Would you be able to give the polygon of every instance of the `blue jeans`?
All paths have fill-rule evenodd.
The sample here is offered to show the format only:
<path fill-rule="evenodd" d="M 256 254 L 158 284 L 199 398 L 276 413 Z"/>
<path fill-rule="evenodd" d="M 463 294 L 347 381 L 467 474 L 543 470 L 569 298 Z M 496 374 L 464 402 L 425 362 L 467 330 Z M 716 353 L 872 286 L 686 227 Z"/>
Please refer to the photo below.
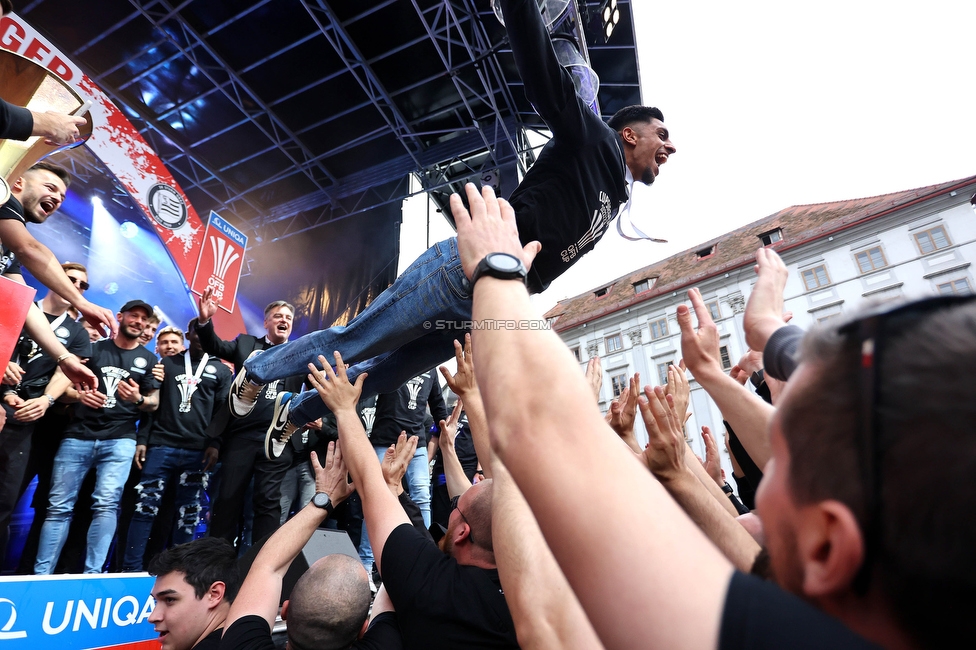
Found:
<path fill-rule="evenodd" d="M 281 506 L 281 516 L 280 523 L 285 524 L 293 508 L 296 513 L 306 506 L 312 499 L 316 492 L 315 478 L 309 460 L 304 460 L 288 470 L 282 481 L 280 502 Z"/>
<path fill-rule="evenodd" d="M 133 439 L 89 440 L 67 438 L 61 443 L 54 460 L 52 481 L 46 518 L 42 527 L 34 571 L 38 575 L 51 574 L 66 540 L 74 506 L 82 483 L 88 471 L 94 466 L 96 470 L 96 483 L 93 495 L 93 516 L 87 537 L 85 573 L 100 573 L 116 531 L 119 501 L 133 461 L 136 443 Z"/>
<path fill-rule="evenodd" d="M 138 498 L 128 532 L 123 563 L 123 571 L 142 571 L 145 549 L 168 482 L 172 475 L 179 471 L 177 491 L 175 496 L 178 515 L 172 535 L 174 545 L 192 541 L 201 519 L 202 509 L 201 500 L 209 482 L 210 472 L 204 470 L 204 451 L 162 446 L 149 446 L 140 481 L 136 488 Z"/>
<path fill-rule="evenodd" d="M 369 304 L 366 309 L 348 324 L 310 333 L 294 341 L 268 349 L 245 362 L 245 368 L 255 382 L 264 384 L 290 376 L 308 374 L 308 363 L 319 364 L 318 355 L 324 355 L 331 363 L 334 351 L 339 351 L 345 363 L 351 364 L 348 374 L 351 380 L 363 372 L 369 373 L 363 389 L 363 397 L 394 391 L 409 379 L 449 359 L 454 353 L 453 340 L 462 340 L 465 331 L 459 322 L 471 319 L 471 298 L 470 287 L 461 267 L 456 237 L 435 244 L 414 261 L 392 285 Z M 299 426 L 330 413 L 315 391 L 305 391 L 291 399 L 289 420 Z"/>
<path fill-rule="evenodd" d="M 429 528 L 431 519 L 431 485 L 427 450 L 425 446 L 419 445 L 407 468 L 406 477 L 408 492 L 411 499 L 420 508 L 425 526 Z M 362 529 L 360 548 L 360 559 L 367 571 L 371 571 L 374 558 L 365 520 Z M 374 446 L 378 458 L 381 463 L 389 446 Z"/>

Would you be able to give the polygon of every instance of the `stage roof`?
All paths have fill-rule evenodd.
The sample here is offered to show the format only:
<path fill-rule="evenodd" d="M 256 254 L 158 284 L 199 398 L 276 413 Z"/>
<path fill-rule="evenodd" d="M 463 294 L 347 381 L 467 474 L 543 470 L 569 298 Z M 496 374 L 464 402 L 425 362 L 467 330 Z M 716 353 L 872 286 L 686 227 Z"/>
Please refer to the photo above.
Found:
<path fill-rule="evenodd" d="M 126 0 L 100 0 L 95 4 L 72 0 L 24 0 L 18 13 L 61 49 L 119 105 L 161 157 L 201 216 L 215 210 L 250 234 L 254 245 L 287 237 L 400 200 L 410 194 L 409 173 L 417 173 L 426 190 L 449 190 L 465 180 L 514 162 L 526 169 L 534 159 L 525 132 L 545 128 L 527 102 L 502 28 L 486 0 Z M 607 44 L 596 22 L 600 2 L 572 0 L 570 19 L 560 28 L 583 35 L 591 64 L 601 78 L 598 106 L 605 118 L 625 105 L 642 103 L 630 0 L 618 0 L 622 19 Z M 80 183 L 103 184 L 97 164 L 78 156 Z"/>

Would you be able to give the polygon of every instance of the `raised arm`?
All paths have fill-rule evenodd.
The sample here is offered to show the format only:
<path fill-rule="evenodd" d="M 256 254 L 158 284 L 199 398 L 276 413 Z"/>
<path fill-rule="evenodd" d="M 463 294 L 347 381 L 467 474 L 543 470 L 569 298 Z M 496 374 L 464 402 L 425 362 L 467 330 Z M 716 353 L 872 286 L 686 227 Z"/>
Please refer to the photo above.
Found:
<path fill-rule="evenodd" d="M 459 496 L 472 486 L 465 473 L 456 452 L 455 445 L 458 422 L 462 408 L 462 400 L 459 398 L 449 419 L 440 421 L 441 434 L 438 439 L 442 455 L 447 490 L 450 497 Z"/>
<path fill-rule="evenodd" d="M 548 547 L 528 504 L 502 463 L 497 458 L 492 460 L 495 470 L 492 503 L 492 539 L 498 573 L 515 626 L 520 647 L 533 650 L 580 649 L 594 649 L 603 647 L 577 598 Z"/>
<path fill-rule="evenodd" d="M 359 492 L 377 566 L 382 576 L 382 563 L 383 549 L 390 534 L 395 528 L 410 521 L 399 502 L 387 486 L 380 464 L 376 462 L 376 455 L 367 437 L 356 407 L 367 373 L 359 374 L 354 385 L 349 382 L 346 365 L 342 361 L 341 356 L 337 350 L 334 354 L 336 371 L 321 354 L 318 359 L 324 371 L 309 363 L 309 381 L 336 418 L 339 438 L 343 448 L 347 465 Z"/>
<path fill-rule="evenodd" d="M 694 377 L 716 403 L 725 419 L 730 423 L 748 453 L 761 470 L 772 455 L 768 437 L 768 428 L 774 409 L 723 371 L 719 354 L 719 339 L 718 330 L 697 289 L 690 289 L 688 295 L 698 321 L 697 330 L 692 323 L 691 313 L 687 305 L 678 305 L 677 318 L 681 332 L 681 343 L 684 360 Z"/>
<path fill-rule="evenodd" d="M 649 435 L 649 444 L 643 455 L 649 469 L 690 517 L 736 567 L 745 573 L 750 571 L 760 548 L 749 534 L 735 519 L 738 513 L 731 507 L 732 514 L 723 507 L 722 501 L 730 503 L 720 489 L 721 501 L 707 490 L 706 486 L 692 470 L 692 464 L 702 467 L 687 447 L 682 430 L 678 425 L 678 418 L 657 418 L 651 404 L 658 403 L 657 412 L 667 413 L 667 397 L 660 387 L 646 387 L 646 397 L 640 401 L 641 414 Z M 707 480 L 714 486 L 713 481 L 706 476 Z"/>
<path fill-rule="evenodd" d="M 94 374 L 84 363 L 81 359 L 67 350 L 54 334 L 47 319 L 39 308 L 32 303 L 29 310 L 25 324 L 25 328 L 33 340 L 50 356 L 56 360 L 59 368 L 72 383 L 84 387 L 94 389 L 98 387 L 98 381 Z"/>
<path fill-rule="evenodd" d="M 473 336 L 479 359 L 477 370 L 490 425 L 492 447 L 506 465 L 529 504 L 554 555 L 604 645 L 615 648 L 716 648 L 723 605 L 733 568 L 605 424 L 573 356 L 555 333 L 541 330 L 477 330 Z M 537 241 L 521 247 L 511 206 L 496 199 L 489 187 L 480 195 L 471 183 L 466 188 L 472 211 L 470 216 L 457 195 L 451 197 L 463 267 L 468 278 L 487 253 L 502 252 L 516 255 L 529 265 L 540 247 Z M 484 277 L 474 285 L 473 320 L 500 319 L 519 321 L 540 318 L 531 305 L 526 288 L 516 281 Z M 565 476 L 588 488 L 587 501 L 600 505 L 602 526 L 580 526 L 580 494 L 567 487 Z M 607 540 L 626 541 L 609 549 Z"/>
<path fill-rule="evenodd" d="M 491 478 L 491 455 L 487 419 L 475 372 L 471 334 L 466 334 L 463 349 L 458 340 L 454 342 L 457 365 L 457 373 L 452 377 L 444 365 L 439 368 L 449 387 L 463 402 L 477 457 L 482 466 L 484 478 Z"/>
<path fill-rule="evenodd" d="M 113 337 L 118 334 L 118 321 L 110 310 L 97 306 L 85 299 L 65 273 L 57 259 L 51 251 L 28 232 L 25 224 L 15 219 L 1 219 L 0 224 L 0 239 L 6 247 L 14 252 L 23 265 L 42 283 L 77 308 L 87 321 L 106 336 Z"/>
<path fill-rule="evenodd" d="M 236 619 L 251 615 L 262 616 L 272 629 L 277 615 L 283 577 L 293 561 L 302 550 L 318 526 L 322 524 L 333 508 L 321 508 L 309 503 L 270 537 L 255 558 L 223 625 L 226 631 Z M 354 488 L 346 481 L 347 470 L 342 458 L 341 443 L 329 442 L 325 468 L 320 464 L 316 452 L 311 452 L 311 460 L 315 473 L 316 491 L 328 494 L 334 507 L 347 498 Z"/>

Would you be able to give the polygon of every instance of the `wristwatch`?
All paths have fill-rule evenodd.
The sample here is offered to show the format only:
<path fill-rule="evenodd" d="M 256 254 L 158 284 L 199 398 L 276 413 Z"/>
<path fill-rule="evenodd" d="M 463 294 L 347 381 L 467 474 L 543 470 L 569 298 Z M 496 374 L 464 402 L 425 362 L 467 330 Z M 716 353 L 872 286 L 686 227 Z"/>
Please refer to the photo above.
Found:
<path fill-rule="evenodd" d="M 487 255 L 481 260 L 473 272 L 470 284 L 472 288 L 479 278 L 485 275 L 501 279 L 518 279 L 524 283 L 527 276 L 527 270 L 519 257 L 507 253 L 495 252 Z"/>
<path fill-rule="evenodd" d="M 139 400 L 134 404 L 138 407 L 142 406 L 145 401 L 145 397 L 141 395 L 140 394 Z"/>
<path fill-rule="evenodd" d="M 333 505 L 328 494 L 324 492 L 317 492 L 312 499 L 311 503 L 317 507 L 326 510 L 330 514 L 333 512 Z"/>

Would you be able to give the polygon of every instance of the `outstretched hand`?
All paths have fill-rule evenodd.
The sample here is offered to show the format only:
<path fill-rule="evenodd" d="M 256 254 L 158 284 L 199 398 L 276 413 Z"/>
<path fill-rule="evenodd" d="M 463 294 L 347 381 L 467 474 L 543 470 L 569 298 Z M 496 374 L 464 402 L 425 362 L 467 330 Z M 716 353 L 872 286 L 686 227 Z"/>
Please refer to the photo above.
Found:
<path fill-rule="evenodd" d="M 208 287 L 201 295 L 198 301 L 198 308 L 199 316 L 197 321 L 198 325 L 206 325 L 216 313 L 219 302 L 213 298 L 213 287 Z"/>
<path fill-rule="evenodd" d="M 788 319 L 784 319 L 784 292 L 789 273 L 787 267 L 776 252 L 767 248 L 760 248 L 757 252 L 755 269 L 758 275 L 758 279 L 748 299 L 743 319 L 746 341 L 750 349 L 762 352 L 769 338 L 776 330 L 785 325 Z"/>
<path fill-rule="evenodd" d="M 440 366 L 439 370 L 444 377 L 449 388 L 457 395 L 462 398 L 470 398 L 474 393 L 478 393 L 478 387 L 475 375 L 471 339 L 471 334 L 465 334 L 465 342 L 463 349 L 459 341 L 454 341 L 455 354 L 457 365 L 457 371 L 452 377 L 446 366 Z"/>
<path fill-rule="evenodd" d="M 724 374 L 721 365 L 719 332 L 697 288 L 688 290 L 688 295 L 698 321 L 697 330 L 692 323 L 691 310 L 685 305 L 679 305 L 677 309 L 677 318 L 681 333 L 681 343 L 683 360 L 695 379 L 701 382 L 711 376 Z"/>
<path fill-rule="evenodd" d="M 588 360 L 585 372 L 585 377 L 593 392 L 596 401 L 599 403 L 603 380 L 602 362 L 599 356 L 594 356 Z"/>
<path fill-rule="evenodd" d="M 503 199 L 497 199 L 491 187 L 485 185 L 480 192 L 472 182 L 464 185 L 471 213 L 465 208 L 460 196 L 456 193 L 451 195 L 450 204 L 457 228 L 458 247 L 465 276 L 470 280 L 478 263 L 489 254 L 495 252 L 507 253 L 521 259 L 526 268 L 530 268 L 533 260 L 541 249 L 541 243 L 534 240 L 523 247 L 519 238 L 514 211 L 509 203 Z"/>
<path fill-rule="evenodd" d="M 463 407 L 462 399 L 459 398 L 456 403 L 452 412 L 448 419 L 440 421 L 440 434 L 438 438 L 438 445 L 442 452 L 446 449 L 453 451 L 458 429 L 458 424 Z"/>
<path fill-rule="evenodd" d="M 406 431 L 401 431 L 395 445 L 391 445 L 386 451 L 381 466 L 384 478 L 387 484 L 397 496 L 402 490 L 402 480 L 416 451 L 420 439 L 416 436 L 407 436 Z"/>
<path fill-rule="evenodd" d="M 717 441 L 708 426 L 702 426 L 702 435 L 705 446 L 705 459 L 702 464 L 707 473 L 719 486 L 723 486 L 725 483 Z"/>
<path fill-rule="evenodd" d="M 683 434 L 683 428 L 674 409 L 674 401 L 672 396 L 666 395 L 662 387 L 656 386 L 652 388 L 648 386 L 644 388 L 645 394 L 639 401 L 642 418 L 648 433 L 649 441 L 643 455 L 644 460 L 650 470 L 660 481 L 665 482 L 677 478 L 684 469 L 684 456 L 686 444 Z"/>
<path fill-rule="evenodd" d="M 367 373 L 361 373 L 356 379 L 354 384 L 349 382 L 347 374 L 348 365 L 344 364 L 340 354 L 337 350 L 334 354 L 336 365 L 335 371 L 323 355 L 318 355 L 319 363 L 323 366 L 323 370 L 319 370 L 314 364 L 308 364 L 309 372 L 308 381 L 314 387 L 325 404 L 334 413 L 344 410 L 352 410 L 358 414 L 356 408 Z"/>
<path fill-rule="evenodd" d="M 685 371 L 685 365 L 684 360 L 681 360 L 678 365 L 669 365 L 668 370 L 668 380 L 665 389 L 665 394 L 673 396 L 674 409 L 677 416 L 679 424 L 683 425 L 687 419 L 690 402 L 690 386 Z"/>
<path fill-rule="evenodd" d="M 333 505 L 337 505 L 347 498 L 355 489 L 354 484 L 348 481 L 348 470 L 343 460 L 340 443 L 331 440 L 328 445 L 325 467 L 321 464 L 315 451 L 311 452 L 310 457 L 314 471 L 316 488 L 316 492 L 325 492 L 329 497 Z"/>
<path fill-rule="evenodd" d="M 634 427 L 640 392 L 640 376 L 638 372 L 630 378 L 628 389 L 621 393 L 619 397 L 611 403 L 609 413 L 608 424 L 632 450 L 639 454 L 641 450 L 635 436 Z"/>

